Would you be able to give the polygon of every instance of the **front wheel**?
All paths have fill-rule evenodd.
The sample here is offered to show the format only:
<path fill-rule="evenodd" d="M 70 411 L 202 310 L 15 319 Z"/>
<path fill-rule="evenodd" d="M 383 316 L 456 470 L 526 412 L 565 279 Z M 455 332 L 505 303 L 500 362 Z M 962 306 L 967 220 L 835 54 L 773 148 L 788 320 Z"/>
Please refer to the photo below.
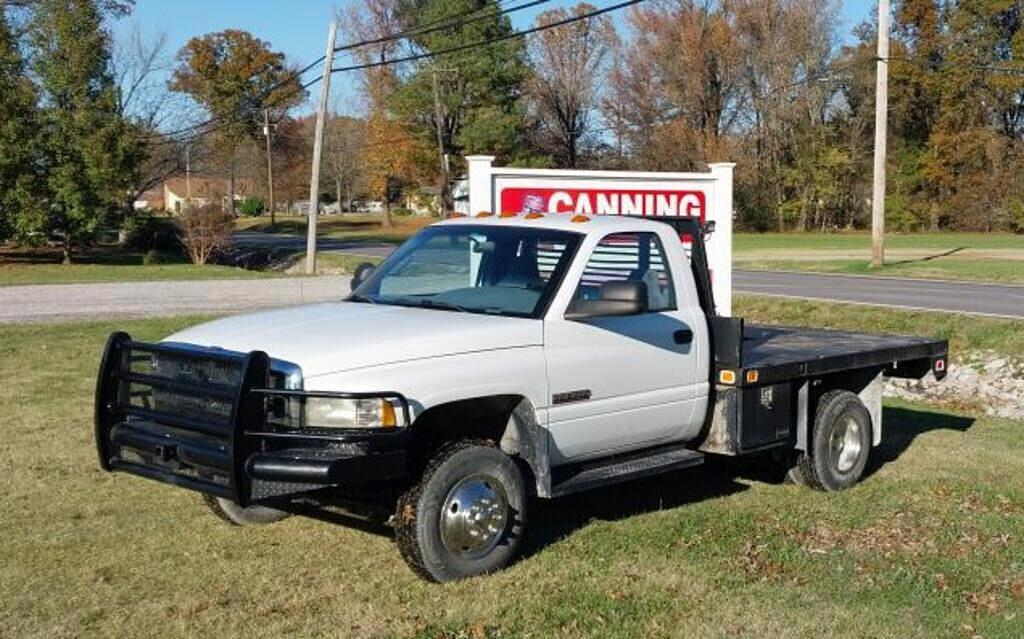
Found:
<path fill-rule="evenodd" d="M 228 523 L 239 526 L 255 526 L 273 523 L 289 517 L 290 513 L 264 506 L 256 505 L 247 507 L 243 507 L 233 501 L 204 494 L 203 499 L 207 507 L 217 516 Z"/>
<path fill-rule="evenodd" d="M 520 545 L 526 522 L 526 492 L 522 474 L 514 462 L 503 452 L 480 441 L 460 441 L 443 448 L 428 465 L 420 480 L 399 499 L 395 519 L 395 539 L 402 557 L 417 574 L 431 581 L 446 582 L 488 573 L 501 569 L 513 559 Z"/>

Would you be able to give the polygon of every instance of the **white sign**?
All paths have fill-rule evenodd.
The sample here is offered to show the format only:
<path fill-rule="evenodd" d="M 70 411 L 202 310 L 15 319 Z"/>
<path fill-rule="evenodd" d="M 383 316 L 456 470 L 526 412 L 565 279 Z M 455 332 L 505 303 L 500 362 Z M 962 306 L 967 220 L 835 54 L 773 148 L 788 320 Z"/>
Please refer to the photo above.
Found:
<path fill-rule="evenodd" d="M 501 213 L 531 211 L 596 215 L 671 216 L 689 216 L 715 222 L 715 231 L 708 240 L 707 251 L 717 309 L 721 315 L 731 315 L 732 279 L 733 163 L 710 164 L 708 173 L 672 173 L 530 169 L 494 167 L 492 156 L 468 156 L 469 214 L 486 211 Z"/>

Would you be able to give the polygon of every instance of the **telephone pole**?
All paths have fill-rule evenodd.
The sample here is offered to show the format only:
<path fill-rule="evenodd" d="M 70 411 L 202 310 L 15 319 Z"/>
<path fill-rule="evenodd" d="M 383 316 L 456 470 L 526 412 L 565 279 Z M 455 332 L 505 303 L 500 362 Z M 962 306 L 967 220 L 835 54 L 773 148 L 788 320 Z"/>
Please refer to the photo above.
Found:
<path fill-rule="evenodd" d="M 889 0 L 878 0 L 878 40 L 877 45 L 874 168 L 872 204 L 872 252 L 871 267 L 882 267 L 885 262 L 884 247 L 887 134 L 888 92 L 889 24 Z"/>
<path fill-rule="evenodd" d="M 191 145 L 186 142 L 185 149 L 185 169 L 186 191 L 186 209 L 191 208 L 191 170 L 190 151 Z"/>
<path fill-rule="evenodd" d="M 441 215 L 444 216 L 451 212 L 452 206 L 450 195 L 450 177 L 449 156 L 445 151 L 443 135 L 444 113 L 439 91 L 437 74 L 439 69 L 434 65 L 432 69 L 433 93 L 435 110 L 436 130 L 441 172 L 441 182 L 439 192 Z M 449 69 L 442 69 L 442 71 L 452 71 Z"/>
<path fill-rule="evenodd" d="M 272 147 L 272 129 L 270 124 L 269 109 L 265 107 L 264 112 L 264 132 L 266 139 L 267 171 L 268 171 L 268 204 L 271 215 L 271 225 L 273 228 L 276 224 L 275 211 L 274 181 L 273 176 Z"/>
<path fill-rule="evenodd" d="M 317 240 L 316 235 L 319 195 L 319 178 L 325 120 L 329 93 L 337 26 L 335 22 L 330 23 L 321 91 L 317 112 L 311 175 L 309 208 L 307 219 L 307 247 L 306 274 L 311 275 L 315 273 Z"/>

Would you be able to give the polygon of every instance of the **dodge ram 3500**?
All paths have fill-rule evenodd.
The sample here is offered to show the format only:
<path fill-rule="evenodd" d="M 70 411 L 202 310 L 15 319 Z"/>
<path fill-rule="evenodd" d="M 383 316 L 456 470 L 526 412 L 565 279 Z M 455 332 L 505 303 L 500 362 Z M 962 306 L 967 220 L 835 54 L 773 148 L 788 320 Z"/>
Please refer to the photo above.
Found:
<path fill-rule="evenodd" d="M 699 464 L 707 457 L 774 453 L 797 483 L 832 492 L 854 485 L 882 437 L 882 376 L 945 376 L 947 342 L 808 329 L 749 326 L 715 313 L 700 222 L 683 218 L 646 219 L 529 213 L 478 216 L 442 221 L 417 233 L 375 269 L 361 267 L 346 300 L 226 317 L 182 331 L 159 343 L 139 343 L 123 332 L 111 335 L 102 358 L 95 400 L 95 435 L 101 466 L 201 492 L 213 512 L 236 524 L 267 524 L 295 512 L 337 508 L 393 526 L 398 549 L 413 571 L 430 580 L 447 581 L 494 571 L 511 562 L 528 528 L 528 498 L 546 499 Z"/>

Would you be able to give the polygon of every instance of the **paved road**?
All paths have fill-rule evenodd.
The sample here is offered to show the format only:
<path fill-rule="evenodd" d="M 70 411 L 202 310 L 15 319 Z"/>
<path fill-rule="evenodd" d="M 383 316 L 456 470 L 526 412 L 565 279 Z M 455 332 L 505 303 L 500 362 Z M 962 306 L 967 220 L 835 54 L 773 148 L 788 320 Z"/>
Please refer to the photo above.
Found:
<path fill-rule="evenodd" d="M 1020 318 L 1024 318 L 1024 286 L 926 280 L 883 277 L 869 277 L 786 272 L 752 271 L 734 271 L 734 292 L 797 298 L 828 300 L 861 304 Z"/>
<path fill-rule="evenodd" d="M 0 286 L 0 323 L 40 322 L 119 317 L 143 317 L 180 314 L 229 312 L 337 299 L 348 293 L 350 276 L 306 277 L 241 280 L 214 280 L 11 286 Z"/>
<path fill-rule="evenodd" d="M 298 252 L 306 252 L 306 237 L 293 234 L 280 234 L 257 232 L 237 232 L 232 236 L 235 247 L 256 247 L 272 249 L 280 249 Z M 372 244 L 355 241 L 334 239 L 325 237 L 318 237 L 318 251 L 343 253 L 371 257 L 385 257 L 393 251 L 396 246 L 389 244 Z"/>

